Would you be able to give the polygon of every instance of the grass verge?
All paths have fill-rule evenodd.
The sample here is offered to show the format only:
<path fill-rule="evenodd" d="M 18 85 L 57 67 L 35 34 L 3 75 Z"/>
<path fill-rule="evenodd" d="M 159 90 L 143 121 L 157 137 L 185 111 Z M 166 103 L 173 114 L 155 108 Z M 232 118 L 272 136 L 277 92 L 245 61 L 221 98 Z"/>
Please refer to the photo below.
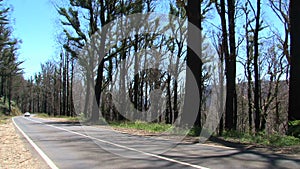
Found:
<path fill-rule="evenodd" d="M 54 118 L 63 119 L 67 121 L 73 122 L 77 122 L 81 120 L 81 117 L 77 116 L 76 117 L 62 116 L 56 116 L 52 117 L 54 116 L 49 116 L 48 114 L 44 113 L 36 113 L 35 117 L 42 118 Z"/>
<path fill-rule="evenodd" d="M 134 129 L 143 130 L 149 132 L 153 132 L 155 133 L 162 132 L 166 131 L 172 127 L 172 125 L 166 124 L 154 123 L 150 123 L 139 121 L 135 121 L 137 122 L 110 122 L 109 124 L 114 127 L 123 128 Z"/>

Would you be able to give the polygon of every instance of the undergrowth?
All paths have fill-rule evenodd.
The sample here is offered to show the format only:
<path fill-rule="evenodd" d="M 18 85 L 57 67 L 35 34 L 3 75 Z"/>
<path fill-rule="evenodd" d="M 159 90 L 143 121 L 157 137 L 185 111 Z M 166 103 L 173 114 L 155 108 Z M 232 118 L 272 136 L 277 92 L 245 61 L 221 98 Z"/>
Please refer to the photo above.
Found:
<path fill-rule="evenodd" d="M 225 140 L 233 141 L 237 141 L 241 143 L 247 143 L 260 145 L 271 146 L 279 147 L 290 146 L 300 146 L 300 139 L 295 137 L 286 135 L 278 134 L 267 134 L 263 132 L 260 132 L 256 134 L 244 133 L 233 131 L 227 131 L 225 132 L 224 132 L 223 136 Z"/>

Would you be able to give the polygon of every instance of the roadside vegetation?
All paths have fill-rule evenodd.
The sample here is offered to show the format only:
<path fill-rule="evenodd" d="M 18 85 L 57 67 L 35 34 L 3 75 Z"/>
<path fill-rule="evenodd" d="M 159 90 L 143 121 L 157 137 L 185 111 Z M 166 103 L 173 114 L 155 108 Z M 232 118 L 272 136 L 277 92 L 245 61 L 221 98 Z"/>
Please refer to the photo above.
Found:
<path fill-rule="evenodd" d="M 19 109 L 15 103 L 16 102 L 11 101 L 11 111 L 9 114 L 8 110 L 9 112 L 9 106 L 8 101 L 5 101 L 4 103 L 4 99 L 2 96 L 0 99 L 0 124 L 4 124 L 7 123 L 7 119 L 8 121 L 11 117 L 16 116 L 22 115 L 22 113 Z"/>
<path fill-rule="evenodd" d="M 236 143 L 251 144 L 255 145 L 268 146 L 280 147 L 293 146 L 300 146 L 300 138 L 295 137 L 293 136 L 289 136 L 281 134 L 268 134 L 264 132 L 261 132 L 255 135 L 255 134 L 246 133 L 233 131 L 229 132 L 224 132 L 224 133 L 222 137 L 218 137 L 219 136 L 213 134 L 212 136 L 217 137 L 224 140 Z M 171 125 L 155 123 L 147 123 L 139 121 L 135 122 L 129 122 L 111 123 L 112 127 L 126 128 L 142 130 L 155 133 L 159 132 L 163 132 L 171 128 L 172 127 Z M 199 129 L 195 128 L 192 128 L 186 136 L 195 137 L 199 136 Z"/>
<path fill-rule="evenodd" d="M 256 134 L 247 133 L 232 131 L 231 132 L 225 131 L 222 137 L 218 137 L 218 136 L 214 134 L 211 136 L 216 137 L 225 141 L 229 141 L 235 143 L 249 144 L 253 145 L 266 146 L 279 147 L 296 146 L 300 146 L 300 138 L 285 135 L 276 133 L 274 134 L 268 134 L 264 132 L 261 132 L 255 135 Z M 110 124 L 114 127 L 123 128 L 125 128 L 143 130 L 149 132 L 157 133 L 158 132 L 162 132 L 166 131 L 172 127 L 171 125 L 154 123 L 147 123 L 139 121 L 138 121 L 136 122 L 121 122 L 117 123 L 115 122 Z M 195 128 L 192 128 L 187 135 L 187 136 L 191 137 L 195 137 L 199 136 L 199 129 Z"/>
<path fill-rule="evenodd" d="M 300 146 L 300 139 L 293 136 L 289 136 L 276 133 L 277 134 L 266 134 L 265 132 L 261 132 L 255 135 L 254 134 L 238 132 L 225 132 L 223 136 L 224 140 L 234 142 L 249 144 L 259 145 L 277 147 L 296 146 Z"/>
<path fill-rule="evenodd" d="M 1 112 L 0 117 L 0 124 L 6 124 L 7 122 L 11 117 L 12 116 L 9 116 L 3 115 Z"/>

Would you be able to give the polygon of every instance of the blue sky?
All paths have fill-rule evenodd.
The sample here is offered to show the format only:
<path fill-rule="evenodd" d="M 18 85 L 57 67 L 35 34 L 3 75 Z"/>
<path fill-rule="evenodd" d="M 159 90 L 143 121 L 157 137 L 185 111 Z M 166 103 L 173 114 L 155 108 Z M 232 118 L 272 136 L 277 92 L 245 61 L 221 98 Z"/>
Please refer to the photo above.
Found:
<path fill-rule="evenodd" d="M 24 77 L 28 79 L 31 76 L 40 71 L 40 64 L 45 62 L 51 58 L 55 56 L 56 45 L 55 41 L 56 38 L 55 23 L 57 20 L 57 13 L 54 7 L 49 0 L 8 0 L 6 4 L 12 5 L 13 9 L 11 17 L 15 20 L 12 24 L 14 31 L 14 36 L 17 38 L 22 40 L 22 44 L 19 45 L 20 49 L 18 52 L 18 57 L 20 61 L 23 60 L 24 62 L 22 66 L 25 72 Z"/>

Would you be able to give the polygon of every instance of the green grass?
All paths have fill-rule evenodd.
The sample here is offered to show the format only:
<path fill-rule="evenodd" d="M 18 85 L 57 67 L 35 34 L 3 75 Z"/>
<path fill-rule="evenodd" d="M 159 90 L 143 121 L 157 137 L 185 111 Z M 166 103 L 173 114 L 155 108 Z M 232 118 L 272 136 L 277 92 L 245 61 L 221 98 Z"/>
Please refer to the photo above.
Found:
<path fill-rule="evenodd" d="M 255 135 L 255 134 L 244 133 L 236 132 L 232 132 L 234 131 L 228 132 L 224 132 L 223 136 L 225 140 L 243 143 L 254 144 L 258 145 L 271 146 L 277 147 L 294 146 L 300 146 L 300 139 L 292 136 L 283 135 L 279 134 L 272 134 L 268 135 L 262 132 L 259 133 Z"/>
<path fill-rule="evenodd" d="M 150 132 L 162 132 L 166 131 L 172 127 L 171 125 L 167 124 L 154 123 L 150 123 L 139 121 L 135 121 L 137 122 L 114 122 L 108 123 L 112 126 L 115 127 L 124 128 L 135 129 L 142 130 Z"/>

